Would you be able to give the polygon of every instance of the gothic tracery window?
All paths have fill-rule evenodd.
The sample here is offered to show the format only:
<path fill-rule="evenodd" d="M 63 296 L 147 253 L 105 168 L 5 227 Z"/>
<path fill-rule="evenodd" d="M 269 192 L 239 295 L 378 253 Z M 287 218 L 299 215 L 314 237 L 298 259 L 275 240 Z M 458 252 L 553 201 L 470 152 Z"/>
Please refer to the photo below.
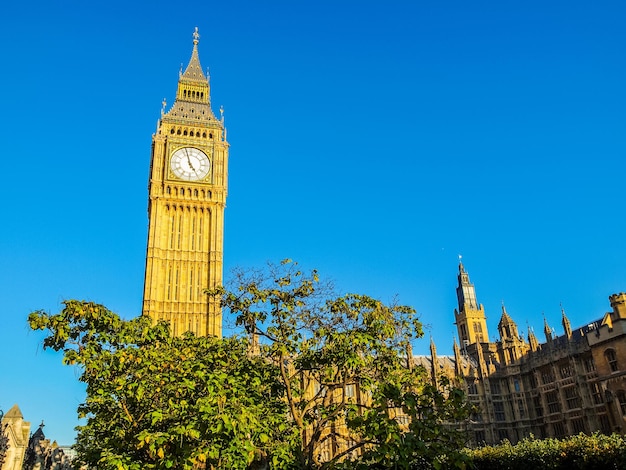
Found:
<path fill-rule="evenodd" d="M 618 371 L 618 366 L 616 354 L 614 349 L 607 349 L 605 352 L 605 356 L 609 365 L 611 372 L 615 372 Z"/>

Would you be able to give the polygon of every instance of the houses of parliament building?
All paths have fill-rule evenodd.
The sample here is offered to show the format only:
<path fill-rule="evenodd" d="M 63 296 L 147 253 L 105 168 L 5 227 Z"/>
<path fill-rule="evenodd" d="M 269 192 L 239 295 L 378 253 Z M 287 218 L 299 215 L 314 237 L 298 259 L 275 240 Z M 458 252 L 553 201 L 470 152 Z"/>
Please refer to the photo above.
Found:
<path fill-rule="evenodd" d="M 477 300 L 475 289 L 464 266 L 460 262 L 457 288 L 458 308 L 453 312 L 460 342 L 454 341 L 454 356 L 437 357 L 435 345 L 431 342 L 431 356 L 418 358 L 433 374 L 445 374 L 458 381 L 477 410 L 467 424 L 470 440 L 475 444 L 494 444 L 506 439 L 514 443 L 531 435 L 540 438 L 554 437 L 559 438 L 583 432 L 626 433 L 626 294 L 622 293 L 609 296 L 610 311 L 580 327 L 573 328 L 566 314 L 562 311 L 562 335 L 556 335 L 544 319 L 545 340 L 541 342 L 531 329 L 526 338 L 521 336 L 517 325 L 503 306 L 498 328 L 499 339 L 493 343 L 488 340 L 485 309 Z"/>
<path fill-rule="evenodd" d="M 452 356 L 437 356 L 435 345 L 431 343 L 431 355 L 413 358 L 435 375 L 447 374 L 463 387 L 477 411 L 466 425 L 471 442 L 494 444 L 504 439 L 514 442 L 532 434 L 537 437 L 561 437 L 582 432 L 626 432 L 626 293 L 609 296 L 610 311 L 601 318 L 591 319 L 588 324 L 573 328 L 564 311 L 562 315 L 562 334 L 556 336 L 547 322 L 544 327 L 545 340 L 540 341 L 531 330 L 526 338 L 521 336 L 516 323 L 503 308 L 498 327 L 499 340 L 490 342 L 484 307 L 478 303 L 474 287 L 464 266 L 459 264 L 457 290 L 458 306 L 453 315 L 459 333 Z M 216 117 L 211 108 L 209 78 L 200 65 L 198 50 L 199 34 L 195 29 L 191 58 L 185 70 L 180 72 L 175 102 L 166 112 L 165 103 L 153 138 L 149 185 L 148 230 L 143 312 L 156 320 L 170 321 L 174 335 L 190 331 L 198 335 L 221 336 L 222 319 L 219 302 L 207 298 L 203 291 L 222 284 L 224 213 L 227 191 L 228 145 L 223 116 Z"/>

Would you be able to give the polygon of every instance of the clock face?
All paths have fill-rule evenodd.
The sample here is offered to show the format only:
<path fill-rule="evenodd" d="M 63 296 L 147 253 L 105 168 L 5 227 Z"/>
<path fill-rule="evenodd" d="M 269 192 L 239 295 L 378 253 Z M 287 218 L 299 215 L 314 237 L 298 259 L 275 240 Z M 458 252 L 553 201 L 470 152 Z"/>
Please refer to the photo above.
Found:
<path fill-rule="evenodd" d="M 172 154 L 170 162 L 171 169 L 175 176 L 181 179 L 189 181 L 195 181 L 205 179 L 209 172 L 211 164 L 210 160 L 206 154 L 197 148 L 189 147 L 184 147 L 177 150 Z"/>

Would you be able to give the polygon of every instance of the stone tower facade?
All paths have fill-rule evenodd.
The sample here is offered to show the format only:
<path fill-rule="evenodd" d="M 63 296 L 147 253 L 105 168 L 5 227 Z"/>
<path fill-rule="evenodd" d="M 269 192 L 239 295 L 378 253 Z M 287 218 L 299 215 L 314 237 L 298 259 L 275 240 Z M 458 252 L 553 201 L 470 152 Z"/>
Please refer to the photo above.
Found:
<path fill-rule="evenodd" d="M 216 119 L 211 107 L 209 76 L 202 71 L 198 53 L 199 35 L 196 27 L 193 37 L 193 46 L 191 58 L 184 72 L 180 73 L 175 102 L 167 112 L 165 103 L 153 138 L 150 170 L 148 215 L 149 221 L 143 303 L 143 313 L 156 321 L 163 320 L 170 322 L 173 335 L 180 335 L 188 331 L 198 335 L 221 336 L 222 326 L 221 310 L 217 301 L 208 298 L 204 290 L 222 285 L 224 213 L 227 192 L 228 145 L 223 115 Z"/>
<path fill-rule="evenodd" d="M 455 309 L 455 322 L 457 326 L 460 341 L 462 346 L 467 346 L 471 344 L 484 343 L 488 342 L 488 334 L 485 314 L 483 305 L 477 302 L 474 284 L 470 283 L 469 275 L 465 270 L 463 264 L 459 263 L 458 285 L 457 290 L 458 310 Z"/>
<path fill-rule="evenodd" d="M 0 425 L 0 430 L 6 433 L 8 440 L 8 447 L 4 462 L 0 470 L 22 470 L 25 452 L 28 445 L 30 429 L 30 422 L 25 421 L 21 411 L 16 403 L 2 418 Z"/>
<path fill-rule="evenodd" d="M 514 443 L 531 435 L 541 438 L 553 437 L 561 438 L 583 432 L 626 433 L 626 293 L 609 296 L 612 311 L 578 328 L 573 328 L 564 310 L 560 310 L 564 334 L 557 335 L 544 317 L 545 342 L 541 344 L 531 327 L 526 340 L 521 334 L 516 323 L 503 305 L 498 328 L 498 339 L 490 341 L 486 335 L 485 312 L 483 306 L 478 304 L 475 291 L 464 266 L 460 263 L 457 288 L 458 310 L 454 311 L 461 345 L 454 344 L 454 360 L 449 363 L 431 353 L 431 361 L 438 364 L 437 369 L 455 379 L 466 391 L 469 401 L 475 405 L 477 411 L 466 425 L 470 442 L 474 444 L 494 444 L 506 439 Z"/>

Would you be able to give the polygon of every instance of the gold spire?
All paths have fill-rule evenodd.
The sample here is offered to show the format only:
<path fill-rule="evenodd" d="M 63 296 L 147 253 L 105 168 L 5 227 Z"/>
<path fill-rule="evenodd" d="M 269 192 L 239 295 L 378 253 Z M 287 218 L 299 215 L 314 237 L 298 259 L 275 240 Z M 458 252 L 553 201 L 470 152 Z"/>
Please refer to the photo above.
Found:
<path fill-rule="evenodd" d="M 208 82 L 207 78 L 203 72 L 202 67 L 200 63 L 197 46 L 198 46 L 200 36 L 198 32 L 198 27 L 196 27 L 193 36 L 193 46 L 192 55 L 187 67 L 184 72 L 181 76 L 181 79 L 193 81 Z"/>
<path fill-rule="evenodd" d="M 193 34 L 193 48 L 190 60 L 184 72 L 180 72 L 175 102 L 169 112 L 165 113 L 165 118 L 173 118 L 179 120 L 189 121 L 194 123 L 203 122 L 213 122 L 218 127 L 224 127 L 216 119 L 210 104 L 210 86 L 208 77 L 204 74 L 200 63 L 198 51 L 199 35 L 197 26 Z"/>

